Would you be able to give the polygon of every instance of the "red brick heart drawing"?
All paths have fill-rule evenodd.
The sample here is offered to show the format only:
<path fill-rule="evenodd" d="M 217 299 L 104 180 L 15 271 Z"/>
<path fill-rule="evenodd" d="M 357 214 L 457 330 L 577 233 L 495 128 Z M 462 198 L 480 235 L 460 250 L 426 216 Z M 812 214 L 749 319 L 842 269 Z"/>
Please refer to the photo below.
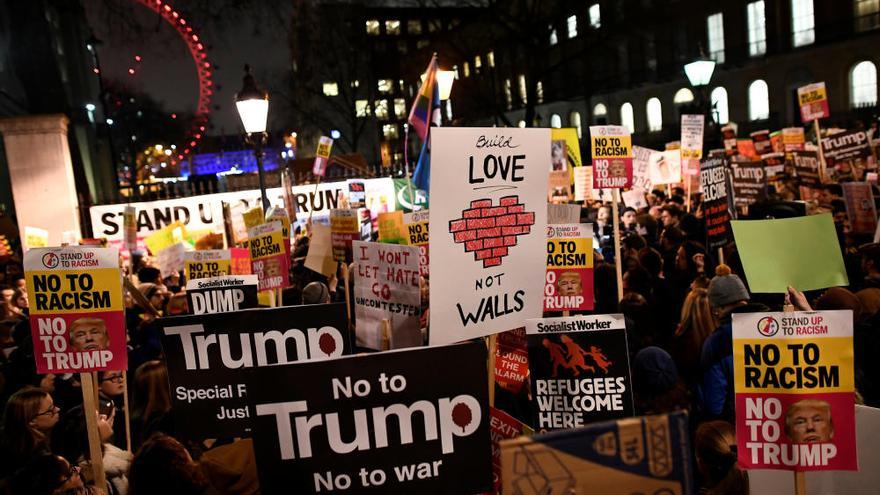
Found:
<path fill-rule="evenodd" d="M 475 260 L 482 260 L 484 268 L 500 266 L 504 257 L 508 256 L 508 249 L 517 245 L 517 236 L 530 233 L 530 228 L 535 222 L 535 212 L 526 212 L 517 195 L 500 198 L 498 206 L 493 206 L 491 198 L 471 201 L 470 208 L 462 211 L 462 217 L 449 221 L 449 232 L 453 235 L 455 243 L 464 243 L 465 251 L 474 253 Z"/>

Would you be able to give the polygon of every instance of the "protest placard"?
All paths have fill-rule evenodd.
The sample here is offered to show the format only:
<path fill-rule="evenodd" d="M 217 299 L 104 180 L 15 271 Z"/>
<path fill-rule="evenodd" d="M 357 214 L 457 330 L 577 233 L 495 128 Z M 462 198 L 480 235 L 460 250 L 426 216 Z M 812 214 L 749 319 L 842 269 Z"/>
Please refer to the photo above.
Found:
<path fill-rule="evenodd" d="M 547 230 L 547 265 L 544 295 L 544 311 L 588 310 L 593 309 L 593 271 L 592 228 L 591 224 L 549 224 Z"/>
<path fill-rule="evenodd" d="M 770 131 L 765 129 L 750 133 L 754 148 L 758 156 L 762 156 L 766 154 L 774 152 L 770 138 Z"/>
<path fill-rule="evenodd" d="M 338 262 L 351 262 L 352 258 L 352 241 L 360 239 L 360 221 L 357 209 L 334 209 L 330 211 L 331 242 L 334 260 Z"/>
<path fill-rule="evenodd" d="M 773 313 L 739 313 L 733 315 L 733 350 L 738 461 L 744 468 L 799 470 L 857 470 L 854 415 L 853 326 L 852 311 L 837 311 Z"/>
<path fill-rule="evenodd" d="M 419 346 L 423 343 L 419 322 L 420 312 L 419 253 L 417 247 L 378 243 L 354 241 L 353 246 L 356 268 L 354 282 L 357 346 L 380 350 Z M 384 335 L 386 326 L 388 335 Z"/>
<path fill-rule="evenodd" d="M 541 316 L 543 306 L 543 281 L 546 268 L 543 254 L 546 250 L 546 193 L 547 175 L 546 158 L 550 153 L 550 133 L 548 129 L 438 128 L 432 130 L 431 189 L 445 199 L 433 205 L 430 218 L 430 269 L 433 289 L 430 294 L 431 345 L 458 341 L 508 330 L 520 326 L 524 318 Z"/>
<path fill-rule="evenodd" d="M 231 267 L 231 252 L 228 250 L 200 250 L 185 253 L 184 260 L 184 270 L 187 281 L 201 278 L 218 277 L 232 274 Z"/>
<path fill-rule="evenodd" d="M 784 177 L 786 161 L 784 153 L 774 153 L 768 153 L 761 156 L 761 160 L 763 164 L 766 179 L 768 182 L 772 181 L 776 181 Z"/>
<path fill-rule="evenodd" d="M 318 143 L 317 149 L 312 171 L 315 176 L 323 177 L 325 175 L 327 166 L 333 143 L 333 139 L 326 136 L 321 136 Z"/>
<path fill-rule="evenodd" d="M 671 150 L 673 151 L 652 152 L 649 158 L 648 166 L 649 180 L 654 186 L 664 184 L 673 184 L 680 183 L 682 179 L 681 168 L 681 156 L 679 150 Z"/>
<path fill-rule="evenodd" d="M 759 160 L 760 158 L 754 145 L 754 142 L 750 139 L 737 139 L 737 161 L 750 161 Z"/>
<path fill-rule="evenodd" d="M 625 206 L 633 208 L 637 210 L 648 207 L 649 205 L 646 199 L 646 194 L 644 190 L 635 188 L 628 191 L 624 191 L 621 196 Z"/>
<path fill-rule="evenodd" d="M 174 221 L 168 225 L 155 231 L 144 239 L 145 244 L 149 250 L 153 255 L 157 255 L 160 251 L 177 243 L 183 242 L 185 226 L 182 221 Z"/>
<path fill-rule="evenodd" d="M 822 139 L 822 144 L 824 155 L 830 167 L 839 162 L 856 159 L 866 159 L 871 156 L 870 144 L 867 132 L 858 130 L 860 131 L 850 131 L 838 133 Z"/>
<path fill-rule="evenodd" d="M 782 149 L 787 155 L 792 152 L 804 150 L 805 142 L 805 135 L 803 127 L 794 127 L 792 128 L 783 128 L 781 136 L 782 142 Z"/>
<path fill-rule="evenodd" d="M 365 206 L 366 198 L 366 185 L 364 179 L 347 179 L 349 207 L 355 209 L 360 208 Z"/>
<path fill-rule="evenodd" d="M 49 232 L 44 229 L 29 226 L 25 226 L 24 231 L 24 249 L 27 250 L 37 248 L 48 247 Z"/>
<path fill-rule="evenodd" d="M 631 136 L 628 130 L 622 126 L 590 126 L 593 175 L 593 187 L 597 189 L 608 188 L 614 188 L 618 189 L 631 187 L 633 178 L 633 160 Z"/>
<path fill-rule="evenodd" d="M 680 150 L 682 159 L 694 159 L 698 160 L 702 158 L 704 119 L 702 114 L 693 115 L 683 114 L 681 117 L 681 146 Z"/>
<path fill-rule="evenodd" d="M 650 180 L 649 165 L 651 154 L 657 152 L 654 150 L 634 145 L 633 148 L 633 176 L 632 189 L 639 188 L 647 192 L 651 191 L 653 186 Z"/>
<path fill-rule="evenodd" d="M 531 388 L 534 404 L 536 430 L 578 428 L 592 422 L 631 416 L 634 412 L 625 322 L 622 314 L 533 319 L 526 320 Z"/>
<path fill-rule="evenodd" d="M 623 495 L 645 494 L 660 495 L 692 495 L 696 493 L 694 489 L 687 414 L 682 411 L 672 414 L 625 419 L 596 423 L 577 430 L 555 432 L 501 441 L 503 494 L 584 494 Z"/>
<path fill-rule="evenodd" d="M 524 385 L 529 373 L 525 328 L 519 328 L 510 331 L 499 333 L 496 340 L 495 353 L 494 380 L 496 385 L 514 394 L 518 394 Z"/>
<path fill-rule="evenodd" d="M 592 199 L 592 166 L 584 166 L 575 169 L 573 174 L 574 186 L 574 200 L 580 202 Z"/>
<path fill-rule="evenodd" d="M 247 210 L 242 213 L 242 217 L 246 228 L 249 230 L 252 228 L 262 224 L 266 222 L 262 205 L 257 205 Z"/>
<path fill-rule="evenodd" d="M 814 120 L 824 118 L 830 117 L 829 105 L 824 81 L 804 86 L 799 87 L 797 91 L 800 110 L 801 118 L 804 123 L 808 123 Z"/>
<path fill-rule="evenodd" d="M 282 225 L 278 220 L 248 228 L 248 242 L 253 273 L 259 277 L 259 291 L 282 288 L 289 286 L 289 258 L 284 247 L 284 241 L 282 233 Z"/>
<path fill-rule="evenodd" d="M 110 370 L 125 370 L 127 366 L 126 337 L 122 284 L 117 250 L 112 248 L 72 247 L 58 248 L 35 248 L 24 253 L 24 266 L 30 314 L 29 318 L 37 370 L 39 374 L 53 373 L 58 374 Z"/>
<path fill-rule="evenodd" d="M 331 227 L 316 222 L 312 227 L 308 252 L 304 265 L 306 268 L 329 277 L 331 275 L 336 273 L 338 265 L 333 256 L 331 235 Z"/>
<path fill-rule="evenodd" d="M 137 228 L 136 209 L 132 206 L 125 206 L 123 214 L 123 230 L 124 234 L 123 245 L 125 250 L 132 251 L 137 250 Z"/>
<path fill-rule="evenodd" d="M 244 309 L 250 309 L 258 307 L 258 277 L 254 275 L 227 275 L 187 280 L 186 293 L 190 313 L 197 315 L 208 313 L 216 313 L 238 311 Z"/>
<path fill-rule="evenodd" d="M 877 227 L 877 213 L 875 203 L 870 183 L 864 182 L 844 182 L 839 185 L 841 185 L 845 202 L 847 215 L 851 231 L 856 234 L 873 234 Z"/>
<path fill-rule="evenodd" d="M 726 159 L 723 155 L 710 157 L 703 162 L 700 173 L 701 187 L 703 191 L 702 206 L 705 220 L 707 237 L 707 248 L 716 249 L 726 246 L 732 239 L 730 223 L 731 219 L 728 198 L 730 184 L 726 166 Z"/>
<path fill-rule="evenodd" d="M 815 290 L 835 286 L 847 286 L 848 281 L 831 213 L 801 217 L 767 220 L 735 221 L 731 222 L 736 243 L 751 292 L 766 293 L 786 293 L 788 285 L 802 291 Z"/>
<path fill-rule="evenodd" d="M 379 242 L 394 244 L 400 244 L 404 242 L 404 230 L 403 211 L 397 210 L 398 211 L 378 213 L 378 226 Z"/>
<path fill-rule="evenodd" d="M 730 164 L 731 172 L 731 182 L 734 199 L 734 204 L 737 209 L 744 214 L 748 212 L 748 207 L 756 202 L 764 195 L 765 179 L 765 173 L 762 161 L 755 162 L 735 162 Z"/>
<path fill-rule="evenodd" d="M 581 205 L 575 204 L 547 204 L 547 216 L 548 224 L 579 223 L 581 215 Z"/>
<path fill-rule="evenodd" d="M 728 123 L 721 128 L 722 136 L 722 141 L 726 156 L 731 157 L 738 153 L 736 145 L 737 141 L 737 136 L 738 126 L 733 123 Z"/>
<path fill-rule="evenodd" d="M 493 491 L 489 492 L 483 495 L 492 495 L 501 493 L 502 485 L 501 479 L 502 467 L 500 442 L 503 440 L 513 439 L 523 435 L 528 435 L 534 432 L 526 425 L 507 413 L 494 407 L 490 407 L 490 437 L 492 445 Z"/>
<path fill-rule="evenodd" d="M 820 185 L 819 160 L 816 151 L 793 151 L 791 154 L 795 172 L 801 185 Z"/>
<path fill-rule="evenodd" d="M 161 276 L 165 278 L 184 270 L 186 253 L 188 249 L 192 249 L 188 243 L 184 242 L 177 242 L 155 253 L 155 263 L 160 270 Z"/>
<path fill-rule="evenodd" d="M 576 129 L 572 128 L 559 129 L 555 128 L 551 130 L 551 154 L 550 169 L 548 181 L 548 202 L 566 202 L 571 200 L 572 196 L 573 169 L 582 166 L 579 142 Z"/>
<path fill-rule="evenodd" d="M 377 493 L 462 494 L 486 492 L 492 488 L 492 456 L 489 432 L 489 411 L 485 344 L 476 342 L 449 346 L 370 354 L 321 362 L 253 369 L 248 374 L 248 399 L 254 430 L 254 447 L 261 487 L 264 493 L 285 493 L 295 488 L 298 493 Z M 296 383 L 297 387 L 280 387 L 277 383 Z"/>
<path fill-rule="evenodd" d="M 417 188 L 413 183 L 411 179 L 405 178 L 394 178 L 393 182 L 395 198 L 395 211 L 399 210 L 405 213 L 427 209 L 429 205 L 427 191 Z"/>
<path fill-rule="evenodd" d="M 351 353 L 350 337 L 348 333 L 345 306 L 341 304 L 327 304 L 244 310 L 234 312 L 171 317 L 157 320 L 162 329 L 162 344 L 167 364 L 172 403 L 172 413 L 178 434 L 190 439 L 225 438 L 248 436 L 251 420 L 245 398 L 248 392 L 242 370 L 257 367 L 275 367 L 282 364 L 311 360 L 330 359 Z M 281 388 L 278 383 L 273 381 L 272 386 Z"/>
<path fill-rule="evenodd" d="M 423 210 L 416 212 L 408 213 L 404 214 L 404 223 L 406 231 L 406 235 L 404 239 L 406 245 L 417 246 L 419 250 L 419 264 L 420 274 L 426 278 L 429 274 L 429 210 Z"/>

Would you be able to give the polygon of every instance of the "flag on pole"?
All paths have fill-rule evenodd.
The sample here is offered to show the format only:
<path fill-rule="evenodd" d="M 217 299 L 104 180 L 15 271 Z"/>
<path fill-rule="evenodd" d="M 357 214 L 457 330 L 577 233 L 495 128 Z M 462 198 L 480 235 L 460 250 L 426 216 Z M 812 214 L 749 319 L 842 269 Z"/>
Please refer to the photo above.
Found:
<path fill-rule="evenodd" d="M 430 185 L 430 147 L 429 143 L 430 131 L 430 127 L 428 127 L 426 136 L 423 140 L 422 148 L 413 176 L 413 184 L 419 189 L 428 192 Z M 436 83 L 433 87 L 431 103 L 430 104 L 433 109 L 431 120 L 432 125 L 439 127 L 441 122 L 441 110 L 439 96 L 439 89 Z"/>
<path fill-rule="evenodd" d="M 422 141 L 426 141 L 430 124 L 429 119 L 432 113 L 432 107 L 435 105 L 434 100 L 435 91 L 437 86 L 436 81 L 436 75 L 438 68 L 436 53 L 432 58 L 425 73 L 425 79 L 420 87 L 419 92 L 412 106 L 408 119 L 409 124 L 414 128 Z M 435 104 L 439 108 L 439 102 Z"/>

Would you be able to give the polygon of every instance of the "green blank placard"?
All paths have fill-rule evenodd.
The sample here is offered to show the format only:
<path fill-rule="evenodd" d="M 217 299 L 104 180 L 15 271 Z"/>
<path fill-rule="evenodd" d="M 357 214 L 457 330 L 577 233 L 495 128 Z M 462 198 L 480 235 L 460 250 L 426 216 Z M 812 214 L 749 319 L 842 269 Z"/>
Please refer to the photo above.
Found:
<path fill-rule="evenodd" d="M 731 221 L 735 239 L 751 292 L 758 293 L 785 293 L 789 285 L 801 291 L 849 285 L 831 213 L 811 216 L 784 219 Z"/>

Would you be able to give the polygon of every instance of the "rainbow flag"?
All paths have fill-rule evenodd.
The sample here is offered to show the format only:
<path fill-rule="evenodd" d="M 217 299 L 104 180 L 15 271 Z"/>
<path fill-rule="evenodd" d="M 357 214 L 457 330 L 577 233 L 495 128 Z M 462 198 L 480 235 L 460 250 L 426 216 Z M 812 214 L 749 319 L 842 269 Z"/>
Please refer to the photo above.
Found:
<path fill-rule="evenodd" d="M 434 101 L 433 95 L 436 87 L 436 75 L 438 68 L 436 53 L 432 58 L 426 71 L 426 77 L 420 88 L 416 98 L 411 109 L 408 119 L 409 124 L 413 127 L 423 143 L 427 138 Z"/>

